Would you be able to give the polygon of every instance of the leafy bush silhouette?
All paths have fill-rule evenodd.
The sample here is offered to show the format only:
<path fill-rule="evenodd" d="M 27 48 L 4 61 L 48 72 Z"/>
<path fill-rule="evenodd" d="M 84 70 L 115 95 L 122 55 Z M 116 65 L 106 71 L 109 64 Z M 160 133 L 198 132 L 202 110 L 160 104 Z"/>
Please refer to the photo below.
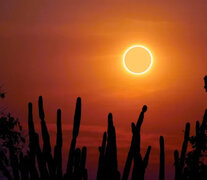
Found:
<path fill-rule="evenodd" d="M 184 170 L 184 173 L 186 177 L 186 179 L 206 179 L 207 175 L 207 166 L 204 161 L 204 159 L 207 155 L 207 151 L 206 153 L 207 147 L 207 137 L 206 133 L 207 129 L 207 111 L 206 109 L 201 126 L 198 120 L 196 123 L 196 134 L 195 136 L 191 136 L 189 140 L 193 150 L 192 150 L 189 152 L 188 152 L 186 160 L 185 159 L 186 166 Z"/>
<path fill-rule="evenodd" d="M 201 126 L 198 120 L 196 123 L 196 132 L 195 136 L 190 136 L 190 123 L 187 123 L 186 125 L 184 139 L 180 157 L 179 158 L 179 153 L 177 150 L 174 152 L 175 166 L 175 180 L 192 180 L 196 179 L 201 180 L 205 180 L 207 177 L 207 166 L 205 160 L 202 158 L 207 156 L 206 152 L 207 148 L 207 138 L 206 134 L 207 126 L 207 111 L 206 109 Z M 192 150 L 187 153 L 187 148 L 189 142 L 192 146 Z"/>
<path fill-rule="evenodd" d="M 17 166 L 17 156 L 19 156 L 21 154 L 25 141 L 24 137 L 21 135 L 22 129 L 22 127 L 18 119 L 16 119 L 9 114 L 7 115 L 2 115 L 0 118 L 0 169 L 5 176 L 9 178 L 7 179 L 12 179 L 12 177 L 10 172 L 8 169 L 12 168 L 12 173 L 15 175 L 13 176 L 17 176 L 18 172 Z"/>

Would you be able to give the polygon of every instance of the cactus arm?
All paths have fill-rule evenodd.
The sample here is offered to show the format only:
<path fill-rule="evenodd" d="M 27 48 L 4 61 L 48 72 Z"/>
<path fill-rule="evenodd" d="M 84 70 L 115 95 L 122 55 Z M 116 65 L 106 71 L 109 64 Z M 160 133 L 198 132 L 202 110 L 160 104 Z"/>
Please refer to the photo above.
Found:
<path fill-rule="evenodd" d="M 175 172 L 175 180 L 180 180 L 181 179 L 181 175 L 179 161 L 179 154 L 178 150 L 175 150 L 174 153 L 174 158 Z"/>
<path fill-rule="evenodd" d="M 144 105 L 140 114 L 137 122 L 136 125 L 133 123 L 131 125 L 133 137 L 132 135 L 131 145 L 128 154 L 127 159 L 125 164 L 123 173 L 122 180 L 127 180 L 128 178 L 131 166 L 134 155 L 137 154 L 137 158 L 138 160 L 140 156 L 141 158 L 140 151 L 140 132 L 141 126 L 143 122 L 144 118 L 144 114 L 147 110 L 147 106 L 145 105 Z M 133 170 L 135 173 L 137 167 L 134 166 L 134 170 Z M 137 164 L 139 164 L 138 162 Z"/>
<path fill-rule="evenodd" d="M 77 99 L 75 113 L 74 118 L 73 133 L 73 138 L 77 138 L 79 131 L 80 126 L 81 114 L 81 99 L 79 96 Z"/>
<path fill-rule="evenodd" d="M 38 101 L 39 111 L 39 115 L 41 122 L 41 128 L 43 143 L 43 153 L 46 161 L 48 165 L 49 172 L 51 177 L 54 177 L 55 176 L 54 161 L 52 157 L 51 151 L 50 138 L 47 128 L 45 120 L 44 110 L 43 105 L 43 101 L 42 96 L 40 96 Z"/>
<path fill-rule="evenodd" d="M 80 168 L 80 179 L 85 179 L 85 178 L 87 174 L 87 170 L 85 166 L 86 166 L 86 160 L 87 152 L 87 148 L 84 146 L 82 149 L 81 153 Z"/>
<path fill-rule="evenodd" d="M 147 107 L 148 106 L 144 105 L 138 119 L 136 126 L 137 127 L 140 129 L 143 122 L 144 117 L 144 113 L 147 111 Z"/>
<path fill-rule="evenodd" d="M 96 179 L 98 180 L 101 179 L 103 173 L 104 161 L 105 152 L 106 144 L 107 133 L 105 132 L 104 132 L 102 140 L 102 146 L 99 147 L 99 157 L 98 166 L 97 175 Z"/>
<path fill-rule="evenodd" d="M 187 147 L 189 139 L 190 127 L 190 123 L 186 123 L 185 131 L 183 144 L 182 147 L 180 160 L 181 168 L 183 168 L 185 159 L 186 151 L 187 151 Z"/>
<path fill-rule="evenodd" d="M 163 136 L 160 136 L 160 169 L 159 176 L 159 180 L 164 180 L 165 178 L 165 157 L 164 144 L 164 140 Z"/>
<path fill-rule="evenodd" d="M 76 103 L 75 113 L 74 118 L 73 128 L 72 137 L 73 135 L 70 148 L 69 153 L 67 167 L 66 175 L 69 179 L 72 175 L 73 171 L 73 166 L 74 154 L 76 146 L 76 139 L 78 135 L 80 126 L 81 114 L 81 99 L 82 98 L 78 97 Z"/>
<path fill-rule="evenodd" d="M 57 111 L 57 130 L 56 145 L 54 151 L 54 159 L 56 170 L 56 175 L 58 179 L 61 179 L 62 177 L 62 134 L 61 119 L 61 111 L 59 108 Z"/>
<path fill-rule="evenodd" d="M 45 119 L 44 111 L 43 106 L 43 100 L 41 95 L 39 98 L 38 104 L 39 106 L 39 116 L 41 120 L 41 127 L 43 142 L 43 152 L 47 153 L 45 154 L 51 153 L 51 150 L 50 139 L 46 124 Z"/>
<path fill-rule="evenodd" d="M 145 156 L 143 160 L 145 167 L 146 168 L 148 164 L 150 152 L 151 152 L 151 146 L 148 146 L 148 148 L 146 152 Z"/>

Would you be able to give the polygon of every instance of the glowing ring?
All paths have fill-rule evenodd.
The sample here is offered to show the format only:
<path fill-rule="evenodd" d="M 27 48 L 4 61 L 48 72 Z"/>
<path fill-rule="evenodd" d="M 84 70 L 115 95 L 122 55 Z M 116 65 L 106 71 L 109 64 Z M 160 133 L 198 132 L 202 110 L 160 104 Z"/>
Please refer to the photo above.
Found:
<path fill-rule="evenodd" d="M 150 69 L 152 66 L 153 62 L 153 58 L 152 53 L 148 50 L 150 49 L 148 49 L 142 45 L 134 45 L 130 47 L 125 51 L 125 52 L 123 56 L 123 64 L 126 70 L 130 73 L 136 75 L 141 75 L 145 73 L 150 70 Z M 139 47 L 137 48 L 143 48 L 144 49 L 148 52 L 150 56 L 151 62 L 149 66 L 145 71 L 136 73 L 136 72 L 131 71 L 126 65 L 125 63 L 125 59 L 126 55 L 131 49 L 135 48 Z"/>

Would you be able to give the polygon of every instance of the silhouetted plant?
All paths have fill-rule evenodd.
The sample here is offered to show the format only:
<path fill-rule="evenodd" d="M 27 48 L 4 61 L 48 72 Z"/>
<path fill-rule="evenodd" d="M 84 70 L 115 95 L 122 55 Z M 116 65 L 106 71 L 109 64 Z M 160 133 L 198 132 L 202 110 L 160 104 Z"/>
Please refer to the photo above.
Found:
<path fill-rule="evenodd" d="M 184 135 L 184 139 L 181 151 L 181 154 L 179 158 L 179 154 L 178 150 L 175 150 L 174 154 L 174 158 L 175 164 L 174 162 L 175 168 L 175 180 L 183 180 L 185 178 L 184 173 L 184 168 L 187 148 L 189 139 L 190 127 L 190 123 L 186 123 L 185 131 Z"/>
<path fill-rule="evenodd" d="M 42 153 L 43 151 L 43 157 L 44 157 L 47 164 L 50 176 L 50 177 L 54 177 L 55 176 L 55 172 L 54 163 L 51 152 L 50 138 L 47 128 L 45 120 L 45 116 L 43 106 L 43 101 L 41 96 L 40 95 L 38 103 L 39 105 L 39 117 L 41 121 L 41 128 L 43 143 L 43 148 Z"/>
<path fill-rule="evenodd" d="M 196 123 L 196 132 L 195 136 L 190 137 L 190 142 L 192 146 L 193 151 L 192 149 L 189 153 L 188 151 L 187 157 L 185 161 L 185 179 L 193 180 L 194 179 L 202 180 L 206 179 L 207 175 L 207 165 L 205 161 L 204 163 L 204 159 L 207 155 L 207 133 L 206 135 L 207 127 L 207 111 L 206 109 L 201 126 L 198 120 Z"/>
<path fill-rule="evenodd" d="M 99 156 L 99 160 L 97 176 L 97 180 L 119 180 L 120 178 L 120 174 L 118 170 L 117 153 L 116 137 L 115 128 L 113 124 L 112 114 L 110 113 L 109 112 L 108 119 L 108 128 L 107 133 L 105 132 L 103 136 L 102 146 L 100 148 L 99 146 L 99 151 L 100 155 Z"/>
<path fill-rule="evenodd" d="M 81 118 L 81 98 L 77 98 L 72 134 L 71 146 L 70 146 L 66 173 L 64 174 L 62 170 L 62 138 L 61 115 L 61 110 L 57 109 L 57 127 L 56 144 L 54 148 L 54 156 L 52 155 L 51 150 L 50 138 L 45 119 L 42 96 L 40 96 L 38 101 L 39 111 L 39 117 L 41 121 L 41 131 L 43 142 L 43 147 L 41 151 L 39 140 L 39 135 L 36 133 L 33 120 L 32 103 L 28 103 L 28 120 L 29 142 L 29 148 L 26 154 L 23 156 L 22 147 L 25 141 L 21 134 L 22 128 L 18 120 L 9 115 L 0 117 L 0 169 L 4 176 L 9 180 L 42 180 L 49 179 L 53 180 L 57 179 L 72 180 L 87 180 L 88 176 L 86 167 L 86 162 L 87 150 L 85 146 L 81 149 L 76 147 L 77 138 L 79 133 Z M 192 180 L 196 179 L 203 180 L 207 178 L 207 166 L 202 158 L 207 156 L 206 152 L 207 146 L 207 138 L 206 134 L 207 128 L 207 110 L 206 111 L 202 123 L 196 122 L 196 135 L 191 137 L 190 136 L 190 124 L 186 123 L 184 139 L 180 156 L 177 150 L 174 152 L 175 166 L 175 180 Z M 113 124 L 112 114 L 109 112 L 108 119 L 108 125 L 107 132 L 104 132 L 103 137 L 102 144 L 99 148 L 99 158 L 97 176 L 97 180 L 120 180 L 120 174 L 118 170 L 116 135 L 115 128 Z M 122 179 L 127 180 L 128 179 L 132 163 L 134 160 L 132 172 L 132 180 L 144 180 L 145 171 L 147 167 L 151 148 L 149 145 L 145 155 L 143 159 L 140 152 L 141 136 L 140 131 L 144 118 L 144 114 L 147 110 L 147 106 L 143 106 L 141 113 L 136 124 L 132 122 L 132 138 L 131 143 L 124 169 Z M 164 180 L 165 176 L 165 161 L 164 138 L 160 135 L 160 166 L 159 179 Z M 192 150 L 187 153 L 188 142 L 190 142 L 192 146 Z"/>
<path fill-rule="evenodd" d="M 163 136 L 160 136 L 160 169 L 159 176 L 159 180 L 164 180 L 165 178 L 165 157 L 164 144 L 164 140 Z"/>
<path fill-rule="evenodd" d="M 107 134 L 105 131 L 103 135 L 102 146 L 99 147 L 99 156 L 98 167 L 97 176 L 97 180 L 101 180 L 103 178 L 104 168 L 104 162 L 105 158 L 104 160 L 105 155 L 105 151 L 106 143 Z"/>
<path fill-rule="evenodd" d="M 29 149 L 28 153 L 29 159 L 29 170 L 30 178 L 33 179 L 39 179 L 49 178 L 49 175 L 47 170 L 45 158 L 40 148 L 39 140 L 39 136 L 35 131 L 33 120 L 32 105 L 32 103 L 29 103 L 28 106 L 28 122 L 29 140 Z M 39 177 L 38 171 L 36 167 L 36 163 L 35 162 L 37 158 L 38 169 L 39 169 L 40 176 Z"/>
<path fill-rule="evenodd" d="M 175 162 L 175 179 L 178 180 L 192 180 L 196 179 L 201 180 L 205 180 L 207 176 L 207 167 L 206 163 L 203 158 L 207 157 L 207 137 L 206 133 L 207 129 L 207 109 L 206 111 L 203 120 L 201 126 L 198 120 L 196 123 L 196 132 L 195 136 L 193 136 L 189 137 L 190 129 L 190 125 L 188 122 L 186 125 L 184 140 L 180 158 L 177 149 L 174 154 Z M 192 150 L 190 152 L 186 153 L 188 144 L 188 140 L 192 146 Z"/>
<path fill-rule="evenodd" d="M 59 108 L 57 111 L 57 128 L 56 145 L 54 151 L 54 164 L 55 172 L 57 179 L 62 179 L 62 135 L 61 118 L 61 111 Z"/>
<path fill-rule="evenodd" d="M 149 157 L 151 148 L 151 146 L 149 146 L 145 155 L 143 159 L 140 153 L 140 134 L 141 126 L 143 122 L 144 116 L 144 114 L 147 110 L 147 106 L 143 106 L 142 111 L 140 114 L 140 115 L 136 124 L 132 123 L 132 134 L 133 134 L 130 148 L 128 154 L 124 169 L 122 180 L 127 180 L 128 178 L 132 162 L 133 159 L 134 161 L 134 165 L 132 173 L 132 180 L 139 179 L 141 180 L 144 179 L 145 170 L 148 164 Z"/>
<path fill-rule="evenodd" d="M 5 98 L 5 93 L 7 92 L 2 92 L 1 89 L 2 87 L 0 85 L 0 98 L 3 98 L 1 99 Z"/>
<path fill-rule="evenodd" d="M 87 179 L 87 169 L 85 168 L 86 156 L 87 150 L 85 146 L 84 148 L 83 146 L 82 151 L 78 148 L 76 150 L 76 142 L 79 132 L 81 117 L 81 98 L 77 98 L 76 108 L 75 111 L 73 128 L 71 145 L 70 147 L 68 161 L 67 166 L 67 170 L 65 175 L 65 179 Z"/>
<path fill-rule="evenodd" d="M 27 180 L 42 180 L 49 179 L 53 180 L 58 179 L 63 179 L 62 166 L 62 139 L 61 116 L 61 111 L 59 108 L 57 111 L 57 131 L 56 144 L 54 150 L 54 159 L 51 153 L 50 137 L 47 129 L 44 112 L 43 105 L 43 101 L 41 95 L 38 102 L 39 110 L 39 115 L 41 122 L 41 128 L 43 143 L 43 149 L 41 150 L 39 142 L 39 135 L 36 133 L 33 120 L 32 103 L 28 103 L 28 120 L 29 142 L 29 149 L 24 156 L 19 147 L 21 141 L 25 140 L 21 137 L 21 133 L 17 131 L 13 131 L 14 127 L 18 125 L 18 126 L 21 131 L 21 127 L 18 120 L 16 120 L 9 115 L 8 117 L 1 117 L 0 126 L 0 132 L 1 146 L 8 148 L 9 160 L 5 152 L 2 148 L 0 152 L 1 158 L 0 165 L 0 169 L 5 177 L 9 179 L 20 180 L 18 179 Z M 68 162 L 67 170 L 64 176 L 64 179 L 76 180 L 87 180 L 88 174 L 87 176 L 86 161 L 87 151 L 86 147 L 81 148 L 83 149 L 76 148 L 76 140 L 78 136 L 80 126 L 81 114 L 81 100 L 79 97 L 77 100 L 75 113 L 74 120 L 73 135 L 70 148 Z M 12 175 L 8 167 L 7 169 L 8 164 L 11 164 L 12 170 Z"/>
<path fill-rule="evenodd" d="M 204 78 L 204 83 L 205 83 L 204 87 L 206 90 L 207 93 L 207 74 Z"/>
<path fill-rule="evenodd" d="M 21 133 L 22 131 L 22 127 L 18 119 L 16 119 L 9 114 L 7 115 L 2 115 L 0 118 L 0 169 L 3 174 L 10 180 L 13 176 L 15 180 L 16 179 L 19 179 L 18 171 L 17 167 L 18 163 L 18 161 L 17 157 L 20 153 L 21 152 L 25 142 L 25 140 Z M 12 171 L 12 174 L 10 170 L 9 170 L 11 167 Z"/>

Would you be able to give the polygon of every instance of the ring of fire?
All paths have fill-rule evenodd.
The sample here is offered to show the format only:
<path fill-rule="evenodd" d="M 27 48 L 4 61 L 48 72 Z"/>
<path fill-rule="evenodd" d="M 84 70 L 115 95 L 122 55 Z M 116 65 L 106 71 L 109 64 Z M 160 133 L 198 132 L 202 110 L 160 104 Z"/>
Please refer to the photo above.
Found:
<path fill-rule="evenodd" d="M 153 62 L 153 58 L 152 54 L 149 49 L 142 45 L 134 45 L 130 47 L 125 51 L 125 52 L 123 56 L 123 64 L 126 70 L 130 73 L 136 75 L 140 75 L 144 74 L 149 71 L 152 66 Z M 150 58 L 150 62 L 148 66 L 147 64 L 148 68 L 147 66 L 144 71 L 139 72 L 135 72 L 126 65 L 127 64 L 126 61 L 126 57 L 130 52 L 130 51 L 134 49 L 135 48 L 142 48 L 142 50 L 147 51 L 144 53 L 147 53 Z"/>

